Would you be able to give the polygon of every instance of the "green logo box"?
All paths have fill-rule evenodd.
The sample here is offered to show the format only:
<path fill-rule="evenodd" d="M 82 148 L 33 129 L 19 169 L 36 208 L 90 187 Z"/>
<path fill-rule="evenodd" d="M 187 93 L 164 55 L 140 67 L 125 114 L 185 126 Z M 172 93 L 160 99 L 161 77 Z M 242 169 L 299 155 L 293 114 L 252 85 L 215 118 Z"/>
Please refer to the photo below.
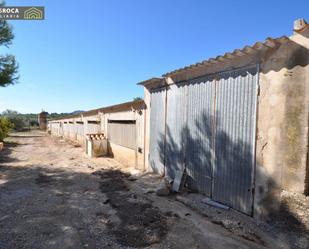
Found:
<path fill-rule="evenodd" d="M 0 20 L 44 20 L 45 18 L 45 10 L 43 6 L 2 6 L 4 7 L 0 7 Z"/>

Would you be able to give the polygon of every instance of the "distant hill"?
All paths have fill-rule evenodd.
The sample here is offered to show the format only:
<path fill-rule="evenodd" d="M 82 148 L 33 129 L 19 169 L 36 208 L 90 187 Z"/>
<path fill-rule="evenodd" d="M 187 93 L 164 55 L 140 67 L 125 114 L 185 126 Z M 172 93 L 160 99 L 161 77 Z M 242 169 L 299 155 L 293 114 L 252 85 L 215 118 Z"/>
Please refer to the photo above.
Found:
<path fill-rule="evenodd" d="M 75 111 L 68 113 L 49 113 L 48 115 L 48 119 L 52 119 L 59 118 L 69 115 L 76 115 L 81 113 L 85 111 L 79 110 L 75 110 Z"/>
<path fill-rule="evenodd" d="M 70 113 L 67 114 L 72 115 L 74 115 L 79 114 L 85 111 L 80 110 L 77 110 L 75 111 L 74 111 Z"/>

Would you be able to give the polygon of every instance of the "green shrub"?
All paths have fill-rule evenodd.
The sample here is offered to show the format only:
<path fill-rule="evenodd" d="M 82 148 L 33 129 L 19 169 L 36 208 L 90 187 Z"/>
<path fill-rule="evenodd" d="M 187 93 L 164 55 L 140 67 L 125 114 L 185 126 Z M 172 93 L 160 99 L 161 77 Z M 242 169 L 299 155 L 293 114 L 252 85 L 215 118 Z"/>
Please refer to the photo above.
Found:
<path fill-rule="evenodd" d="M 0 141 L 2 141 L 8 136 L 9 132 L 13 127 L 14 129 L 14 125 L 5 117 L 0 117 Z"/>
<path fill-rule="evenodd" d="M 1 115 L 2 117 L 6 117 L 10 123 L 14 124 L 14 129 L 17 131 L 22 131 L 26 126 L 30 126 L 26 124 L 28 123 L 25 117 L 21 114 L 16 111 L 12 110 L 5 110 L 7 111 L 3 111 Z"/>
<path fill-rule="evenodd" d="M 27 125 L 25 120 L 22 116 L 18 115 L 14 116 L 13 115 L 11 116 L 6 116 L 6 117 L 10 123 L 12 123 L 14 126 L 14 130 L 18 131 L 22 131 Z"/>

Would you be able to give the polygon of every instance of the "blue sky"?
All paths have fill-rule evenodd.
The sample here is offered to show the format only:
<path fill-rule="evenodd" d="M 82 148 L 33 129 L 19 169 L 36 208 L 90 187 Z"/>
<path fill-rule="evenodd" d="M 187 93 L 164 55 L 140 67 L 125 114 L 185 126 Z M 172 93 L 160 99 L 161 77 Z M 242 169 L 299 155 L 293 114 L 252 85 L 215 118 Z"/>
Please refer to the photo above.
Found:
<path fill-rule="evenodd" d="M 76 110 L 87 110 L 128 101 L 138 96 L 143 96 L 143 89 L 135 84 L 154 76 L 159 76 L 168 71 L 197 62 L 258 41 L 262 41 L 266 38 L 292 34 L 293 21 L 301 16 L 308 20 L 309 0 L 291 1 L 261 1 L 239 0 L 235 1 L 177 0 L 155 0 L 151 1 L 133 0 L 91 0 L 87 1 L 75 0 L 11 0 L 6 0 L 7 6 L 45 6 L 46 17 L 45 21 L 10 21 L 14 28 L 15 38 L 13 44 L 8 50 L 1 48 L 0 53 L 13 53 L 19 63 L 19 84 L 0 89 L 0 111 L 11 109 L 24 113 L 39 112 L 43 109 L 49 112 L 70 112 Z"/>

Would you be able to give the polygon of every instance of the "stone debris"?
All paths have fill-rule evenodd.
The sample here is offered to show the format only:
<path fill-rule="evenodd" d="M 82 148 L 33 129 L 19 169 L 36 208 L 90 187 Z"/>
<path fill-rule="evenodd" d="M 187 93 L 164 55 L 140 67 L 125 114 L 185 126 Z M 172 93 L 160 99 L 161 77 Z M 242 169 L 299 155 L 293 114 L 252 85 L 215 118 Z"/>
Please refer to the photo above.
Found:
<path fill-rule="evenodd" d="M 166 196 L 170 195 L 171 191 L 170 192 L 170 187 L 166 182 L 164 179 L 162 182 L 161 180 L 161 182 L 155 191 L 156 193 L 156 195 L 161 196 Z"/>

